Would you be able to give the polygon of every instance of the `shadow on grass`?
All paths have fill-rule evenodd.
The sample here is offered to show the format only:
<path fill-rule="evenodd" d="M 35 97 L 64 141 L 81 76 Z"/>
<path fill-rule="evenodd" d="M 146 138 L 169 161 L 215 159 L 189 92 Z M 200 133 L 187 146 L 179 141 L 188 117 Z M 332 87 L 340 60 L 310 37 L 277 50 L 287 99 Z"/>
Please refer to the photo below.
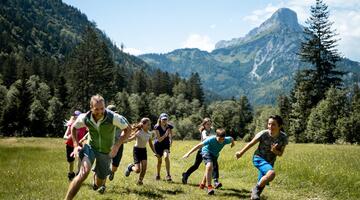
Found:
<path fill-rule="evenodd" d="M 224 188 L 219 190 L 224 192 L 218 193 L 217 194 L 217 195 L 222 196 L 232 197 L 236 197 L 244 199 L 245 197 L 245 199 L 249 199 L 251 196 L 251 191 L 244 189 L 238 190 L 240 189 L 230 188 Z"/>
<path fill-rule="evenodd" d="M 106 193 L 110 193 L 122 195 L 127 194 L 136 194 L 140 196 L 146 197 L 148 199 L 165 199 L 164 194 L 167 195 L 175 195 L 184 193 L 185 192 L 181 189 L 170 190 L 162 189 L 157 189 L 156 191 L 148 190 L 150 189 L 145 189 L 140 186 L 139 188 L 123 188 L 119 190 L 108 189 L 107 188 Z M 89 189 L 89 190 L 93 190 L 92 185 L 93 184 L 86 183 L 83 185 Z"/>
<path fill-rule="evenodd" d="M 162 193 L 170 195 L 175 195 L 184 193 L 184 191 L 180 189 L 170 190 L 156 189 Z"/>

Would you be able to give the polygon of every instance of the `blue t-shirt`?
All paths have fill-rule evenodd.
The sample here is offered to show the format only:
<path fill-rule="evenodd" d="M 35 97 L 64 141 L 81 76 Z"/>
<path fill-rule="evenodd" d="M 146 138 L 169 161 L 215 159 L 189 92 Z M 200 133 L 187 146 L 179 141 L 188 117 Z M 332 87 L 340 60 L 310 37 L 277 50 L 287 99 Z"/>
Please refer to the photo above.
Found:
<path fill-rule="evenodd" d="M 230 144 L 232 140 L 232 138 L 230 137 L 225 137 L 225 139 L 223 143 L 219 143 L 216 138 L 216 136 L 215 136 L 208 137 L 208 138 L 202 142 L 204 146 L 202 148 L 202 154 L 206 153 L 210 153 L 213 156 L 218 157 L 219 155 L 219 153 L 226 144 Z"/>

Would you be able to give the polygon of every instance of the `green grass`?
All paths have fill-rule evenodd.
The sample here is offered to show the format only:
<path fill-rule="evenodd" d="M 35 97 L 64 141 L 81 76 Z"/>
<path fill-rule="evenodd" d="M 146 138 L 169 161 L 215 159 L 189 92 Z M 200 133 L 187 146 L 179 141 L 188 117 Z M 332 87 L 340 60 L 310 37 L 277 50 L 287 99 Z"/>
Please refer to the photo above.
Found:
<path fill-rule="evenodd" d="M 243 147 L 244 142 L 238 142 L 234 148 L 227 146 L 222 151 L 219 159 L 220 171 L 220 179 L 224 186 L 221 190 L 217 190 L 214 197 L 207 196 L 205 191 L 199 190 L 197 186 L 203 174 L 204 169 L 203 165 L 189 178 L 189 185 L 181 185 L 181 173 L 193 163 L 195 153 L 185 160 L 181 158 L 197 141 L 175 141 L 171 150 L 171 169 L 174 182 L 154 181 L 156 162 L 155 158 L 149 152 L 148 169 L 143 186 L 136 186 L 137 175 L 131 174 L 130 177 L 124 177 L 123 172 L 126 165 L 132 161 L 132 143 L 125 145 L 124 154 L 122 161 L 113 181 L 107 183 L 107 190 L 105 194 L 101 195 L 91 189 L 91 177 L 86 180 L 76 197 L 78 199 L 205 199 L 249 199 L 251 189 L 255 184 L 257 176 L 257 171 L 250 162 L 254 148 L 249 150 L 241 160 L 235 160 L 234 152 Z M 290 144 L 286 149 L 283 157 L 278 158 L 275 167 L 277 176 L 270 186 L 265 189 L 262 195 L 262 199 L 317 199 L 360 199 L 360 146 L 335 145 L 295 144 Z M 40 138 L 1 138 L 0 143 L 0 199 L 63 199 L 68 188 L 67 173 L 67 166 L 64 141 L 60 139 Z M 164 167 L 162 167 L 162 178 L 166 177 Z"/>

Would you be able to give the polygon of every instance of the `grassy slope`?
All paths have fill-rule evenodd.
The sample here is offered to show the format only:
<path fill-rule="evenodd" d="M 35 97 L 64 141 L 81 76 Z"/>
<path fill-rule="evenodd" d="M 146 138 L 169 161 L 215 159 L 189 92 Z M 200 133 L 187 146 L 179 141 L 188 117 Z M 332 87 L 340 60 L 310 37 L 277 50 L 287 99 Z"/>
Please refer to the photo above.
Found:
<path fill-rule="evenodd" d="M 207 196 L 205 192 L 197 188 L 197 184 L 200 180 L 204 169 L 203 164 L 189 179 L 189 185 L 181 185 L 181 173 L 193 163 L 195 154 L 186 160 L 181 159 L 182 155 L 198 142 L 196 141 L 175 141 L 171 154 L 171 167 L 174 183 L 154 180 L 156 161 L 154 156 L 149 153 L 148 171 L 145 177 L 143 186 L 134 185 L 138 176 L 133 174 L 125 179 L 123 172 L 126 165 L 132 161 L 132 149 L 133 143 L 126 144 L 122 162 L 113 182 L 108 182 L 106 194 L 101 195 L 91 190 L 91 178 L 87 178 L 76 199 L 196 199 L 249 199 L 251 189 L 256 181 L 257 173 L 256 169 L 252 166 L 251 158 L 254 147 L 240 160 L 235 160 L 233 156 L 236 150 L 244 146 L 244 143 L 240 142 L 232 149 L 228 146 L 224 148 L 219 159 L 220 167 L 220 178 L 224 186 L 222 190 L 217 190 L 214 197 Z M 284 156 L 278 159 L 275 168 L 277 176 L 270 186 L 263 191 L 262 199 L 360 199 L 360 193 L 358 189 L 360 185 L 360 146 L 319 145 L 311 144 L 290 144 L 287 148 Z M 65 157 L 65 146 L 62 139 L 34 138 L 6 138 L 0 140 L 0 175 L 1 179 L 0 190 L 0 199 L 63 199 L 68 186 L 67 176 L 67 165 Z M 163 167 L 162 172 L 162 178 L 166 177 Z"/>

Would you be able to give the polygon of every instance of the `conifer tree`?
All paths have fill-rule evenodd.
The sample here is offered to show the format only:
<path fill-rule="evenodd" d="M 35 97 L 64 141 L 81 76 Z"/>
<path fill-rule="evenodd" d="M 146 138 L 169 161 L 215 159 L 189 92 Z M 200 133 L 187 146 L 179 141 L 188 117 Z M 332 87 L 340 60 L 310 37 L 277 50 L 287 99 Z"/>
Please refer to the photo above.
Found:
<path fill-rule="evenodd" d="M 316 105 L 319 101 L 323 99 L 327 90 L 332 86 L 336 87 L 341 85 L 341 77 L 344 73 L 336 70 L 336 62 L 340 60 L 340 56 L 338 51 L 336 48 L 338 40 L 334 38 L 338 35 L 331 28 L 333 22 L 329 22 L 329 15 L 328 6 L 321 0 L 316 0 L 316 4 L 310 8 L 311 15 L 306 22 L 307 26 L 304 30 L 305 36 L 305 42 L 302 43 L 299 54 L 302 61 L 311 64 L 310 68 L 304 70 L 309 77 L 308 77 L 312 84 L 312 107 Z"/>
<path fill-rule="evenodd" d="M 76 108 L 82 110 L 88 109 L 89 104 L 88 102 L 91 96 L 97 94 L 101 94 L 108 102 L 117 93 L 113 91 L 114 84 L 113 80 L 114 72 L 114 64 L 112 60 L 110 52 L 105 43 L 100 40 L 96 32 L 92 28 L 88 27 L 84 33 L 82 42 L 75 48 L 70 57 L 70 62 L 67 64 L 69 76 L 68 83 L 70 90 L 71 88 L 70 95 L 72 99 L 72 108 Z"/>
<path fill-rule="evenodd" d="M 188 88 L 190 92 L 190 97 L 189 101 L 193 101 L 191 100 L 194 99 L 194 98 L 199 100 L 201 104 L 202 105 L 204 101 L 204 94 L 202 88 L 201 80 L 199 75 L 196 71 L 196 73 L 192 73 L 188 81 Z"/>
<path fill-rule="evenodd" d="M 301 60 L 306 64 L 310 65 L 305 69 L 298 72 L 295 78 L 295 82 L 291 97 L 291 104 L 292 110 L 290 116 L 290 125 L 289 129 L 290 135 L 295 135 L 295 142 L 305 142 L 306 138 L 304 134 L 311 109 L 316 106 L 318 102 L 325 98 L 325 93 L 331 86 L 338 87 L 341 85 L 341 76 L 344 73 L 335 70 L 336 66 L 336 62 L 340 60 L 339 54 L 336 48 L 337 39 L 334 39 L 336 35 L 331 29 L 332 22 L 329 21 L 329 13 L 327 5 L 321 0 L 316 0 L 316 4 L 310 8 L 311 16 L 306 22 L 307 26 L 304 31 L 305 33 L 305 41 L 302 43 L 299 54 Z"/>

